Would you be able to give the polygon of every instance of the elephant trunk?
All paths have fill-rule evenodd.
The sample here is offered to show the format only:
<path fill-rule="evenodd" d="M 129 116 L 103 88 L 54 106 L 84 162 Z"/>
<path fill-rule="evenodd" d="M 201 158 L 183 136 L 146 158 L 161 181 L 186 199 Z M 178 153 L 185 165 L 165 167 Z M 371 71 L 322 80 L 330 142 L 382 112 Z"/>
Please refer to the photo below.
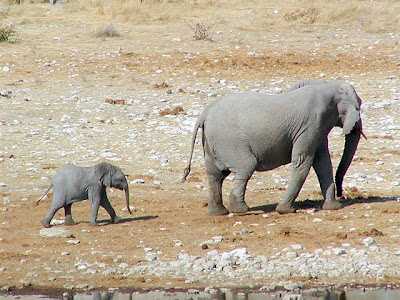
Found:
<path fill-rule="evenodd" d="M 130 211 L 129 200 L 129 189 L 128 185 L 126 185 L 125 192 L 126 205 L 127 209 L 128 210 L 130 214 L 132 214 L 131 209 Z"/>
<path fill-rule="evenodd" d="M 354 129 L 350 133 L 345 136 L 345 145 L 342 157 L 339 165 L 337 169 L 335 178 L 337 195 L 338 197 L 342 197 L 343 187 L 342 188 L 343 179 L 351 163 L 359 142 L 362 131 L 361 128 L 361 123 L 359 128 Z"/>

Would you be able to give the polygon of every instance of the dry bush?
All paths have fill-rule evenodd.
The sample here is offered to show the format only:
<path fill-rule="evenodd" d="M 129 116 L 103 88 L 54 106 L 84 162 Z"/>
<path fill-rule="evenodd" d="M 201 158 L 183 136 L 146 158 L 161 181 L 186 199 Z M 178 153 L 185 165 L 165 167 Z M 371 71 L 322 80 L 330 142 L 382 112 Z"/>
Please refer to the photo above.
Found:
<path fill-rule="evenodd" d="M 196 41 L 197 40 L 211 39 L 211 38 L 215 32 L 215 23 L 211 23 L 208 19 L 204 19 L 204 20 L 195 21 L 193 20 L 189 20 L 188 23 L 189 26 L 192 31 L 193 35 Z"/>
<path fill-rule="evenodd" d="M 314 7 L 309 7 L 311 8 L 303 9 L 298 9 L 290 13 L 288 13 L 284 14 L 284 20 L 288 22 L 292 21 L 296 21 L 298 20 L 303 23 L 308 24 L 312 24 L 316 22 L 320 13 L 318 9 Z"/>
<path fill-rule="evenodd" d="M 5 42 L 9 41 L 10 37 L 11 37 L 16 34 L 15 33 L 15 32 L 11 25 L 7 25 L 3 26 L 0 25 L 0 42 Z"/>
<path fill-rule="evenodd" d="M 114 24 L 112 23 L 109 24 L 109 25 L 102 29 L 100 29 L 96 30 L 94 36 L 99 38 L 106 37 L 119 37 L 120 35 L 115 28 Z"/>

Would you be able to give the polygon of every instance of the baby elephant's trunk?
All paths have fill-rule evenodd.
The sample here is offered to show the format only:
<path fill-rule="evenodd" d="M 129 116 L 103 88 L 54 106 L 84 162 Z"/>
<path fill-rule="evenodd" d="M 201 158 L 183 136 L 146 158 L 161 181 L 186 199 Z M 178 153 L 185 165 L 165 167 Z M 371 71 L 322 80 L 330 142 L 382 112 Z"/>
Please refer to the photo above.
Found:
<path fill-rule="evenodd" d="M 132 214 L 131 209 L 130 211 L 129 200 L 129 189 L 128 184 L 125 189 L 125 194 L 126 204 L 127 210 L 128 210 L 130 214 Z"/>

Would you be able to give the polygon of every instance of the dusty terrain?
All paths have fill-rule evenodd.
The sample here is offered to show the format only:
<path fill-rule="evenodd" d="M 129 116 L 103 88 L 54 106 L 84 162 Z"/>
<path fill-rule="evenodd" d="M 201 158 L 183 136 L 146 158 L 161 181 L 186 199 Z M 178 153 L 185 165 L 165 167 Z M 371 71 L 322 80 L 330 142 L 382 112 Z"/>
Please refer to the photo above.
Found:
<path fill-rule="evenodd" d="M 275 279 L 246 277 L 242 280 L 216 279 L 191 281 L 183 274 L 172 277 L 150 275 L 144 271 L 123 276 L 123 272 L 102 273 L 88 270 L 90 265 L 121 268 L 148 264 L 147 252 L 155 253 L 158 260 L 166 262 L 175 259 L 177 253 L 202 256 L 213 249 L 222 252 L 245 247 L 252 256 L 275 257 L 288 246 L 301 245 L 299 253 L 340 248 L 369 249 L 362 241 L 371 235 L 375 242 L 371 259 L 390 252 L 393 260 L 385 262 L 390 267 L 400 252 L 400 25 L 395 11 L 400 9 L 397 1 L 351 2 L 362 6 L 361 12 L 377 14 L 384 6 L 391 22 L 373 23 L 370 16 L 327 23 L 305 19 L 284 21 L 284 15 L 296 11 L 296 3 L 283 4 L 272 2 L 267 6 L 254 0 L 249 7 L 225 1 L 201 4 L 163 3 L 162 10 L 171 12 L 167 17 L 155 7 L 136 12 L 138 21 L 128 12 L 111 11 L 99 2 L 79 1 L 61 5 L 36 4 L 8 5 L 4 0 L 1 12 L 2 24 L 13 23 L 16 34 L 11 41 L 0 44 L 0 213 L 0 286 L 4 290 L 29 286 L 36 289 L 69 288 L 112 288 L 185 287 L 265 285 Z M 337 211 L 321 211 L 322 199 L 315 174 L 311 172 L 297 200 L 299 210 L 296 214 L 280 215 L 273 210 L 284 194 L 290 167 L 285 166 L 269 172 L 253 174 L 246 196 L 251 211 L 243 215 L 212 217 L 206 215 L 208 188 L 203 166 L 201 144 L 197 143 L 190 177 L 187 183 L 179 183 L 189 155 L 192 127 L 200 111 L 220 95 L 252 90 L 274 94 L 283 91 L 298 79 L 343 79 L 353 84 L 363 101 L 362 113 L 367 140 L 361 140 L 356 156 L 345 178 L 345 208 Z M 88 166 L 106 160 L 121 167 L 129 177 L 133 215 L 129 215 L 125 208 L 123 192 L 112 190 L 107 193 L 123 223 L 110 225 L 105 210 L 98 212 L 103 226 L 89 227 L 90 210 L 88 201 L 73 204 L 73 215 L 78 225 L 67 228 L 80 243 L 71 245 L 68 238 L 46 238 L 39 235 L 40 221 L 50 208 L 51 194 L 36 207 L 35 202 L 46 190 L 55 171 L 67 163 Z M 348 275 L 312 277 L 290 276 L 276 279 L 304 282 L 309 285 L 358 283 L 369 284 L 400 283 L 400 273 L 385 273 L 381 276 Z M 213 25 L 212 39 L 195 40 L 188 20 L 201 20 Z M 335 170 L 340 158 L 344 140 L 338 128 L 330 133 L 331 156 Z M 96 33 L 113 22 L 119 37 L 96 37 Z M 225 237 L 221 243 L 202 248 L 201 243 L 217 236 Z M 227 180 L 224 186 L 225 198 L 230 191 L 232 180 Z M 184 110 L 173 115 L 167 112 L 179 106 Z M 64 212 L 60 210 L 54 218 L 62 221 Z"/>

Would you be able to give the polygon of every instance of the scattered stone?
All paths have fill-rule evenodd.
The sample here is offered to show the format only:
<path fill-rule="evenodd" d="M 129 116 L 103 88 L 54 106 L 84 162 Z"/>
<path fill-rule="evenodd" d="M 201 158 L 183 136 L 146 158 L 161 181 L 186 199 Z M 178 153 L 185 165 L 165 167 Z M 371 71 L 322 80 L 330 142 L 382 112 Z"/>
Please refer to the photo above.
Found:
<path fill-rule="evenodd" d="M 67 244 L 72 244 L 76 245 L 80 243 L 80 240 L 75 239 L 73 240 L 67 240 Z"/>
<path fill-rule="evenodd" d="M 40 236 L 45 237 L 56 237 L 71 238 L 75 238 L 74 234 L 64 228 L 57 227 L 53 227 L 51 228 L 44 228 L 40 230 Z"/>
<path fill-rule="evenodd" d="M 202 249 L 205 250 L 209 248 L 207 244 L 206 243 L 202 243 L 201 246 Z"/>
<path fill-rule="evenodd" d="M 369 246 L 374 243 L 375 243 L 375 241 L 372 237 L 368 237 L 364 239 L 362 240 L 364 241 L 362 241 L 365 246 Z"/>
<path fill-rule="evenodd" d="M 106 99 L 105 102 L 106 103 L 110 104 L 125 105 L 127 104 L 125 100 L 120 99 L 114 100 L 116 99 Z"/>
<path fill-rule="evenodd" d="M 333 251 L 334 254 L 339 256 L 345 254 L 346 254 L 346 250 L 341 248 L 334 248 Z"/>
<path fill-rule="evenodd" d="M 159 115 L 161 116 L 172 115 L 176 116 L 177 115 L 184 113 L 184 109 L 180 106 L 177 106 L 172 109 L 172 110 L 169 108 L 164 109 L 160 111 Z"/>
<path fill-rule="evenodd" d="M 145 180 L 140 178 L 138 179 L 133 180 L 129 183 L 132 185 L 136 185 L 143 184 L 145 183 Z"/>
<path fill-rule="evenodd" d="M 154 83 L 153 88 L 158 89 L 163 88 L 167 88 L 169 87 L 168 83 L 164 82 L 160 84 L 155 84 Z"/>
<path fill-rule="evenodd" d="M 22 286 L 26 287 L 30 287 L 34 285 L 33 282 L 25 279 L 21 279 L 19 282 L 23 285 Z"/>
<path fill-rule="evenodd" d="M 13 91 L 7 90 L 2 90 L 4 91 L 0 91 L 0 96 L 8 98 L 11 96 L 12 92 Z"/>
<path fill-rule="evenodd" d="M 157 254 L 151 253 L 153 252 L 149 252 L 145 254 L 145 259 L 148 261 L 154 261 L 158 259 L 156 255 Z"/>

